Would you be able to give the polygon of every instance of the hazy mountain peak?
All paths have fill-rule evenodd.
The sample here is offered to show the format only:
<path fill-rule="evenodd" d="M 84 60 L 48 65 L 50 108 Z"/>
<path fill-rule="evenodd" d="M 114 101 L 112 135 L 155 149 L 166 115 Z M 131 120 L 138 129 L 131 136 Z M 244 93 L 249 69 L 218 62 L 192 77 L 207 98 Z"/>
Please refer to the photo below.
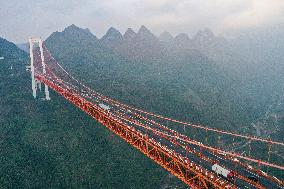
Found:
<path fill-rule="evenodd" d="M 109 28 L 107 32 L 102 38 L 102 40 L 118 40 L 122 39 L 122 34 L 116 29 L 112 27 L 110 28 Z"/>
<path fill-rule="evenodd" d="M 97 37 L 91 33 L 89 29 L 88 28 L 84 29 L 81 28 L 73 24 L 69 26 L 64 29 L 63 32 L 55 32 L 49 37 L 56 35 L 68 34 L 69 35 L 74 37 L 78 37 L 83 38 L 81 37 L 89 38 L 97 40 Z"/>
<path fill-rule="evenodd" d="M 62 32 L 57 32 L 59 31 L 54 32 L 45 40 L 46 44 L 72 44 L 72 46 L 74 42 L 82 44 L 84 43 L 85 44 L 97 45 L 98 40 L 97 37 L 90 32 L 89 29 L 84 29 L 80 28 L 73 24 L 64 29 Z"/>
<path fill-rule="evenodd" d="M 139 30 L 138 33 L 139 34 L 152 34 L 153 35 L 150 30 L 143 25 L 142 25 Z"/>
<path fill-rule="evenodd" d="M 142 25 L 139 30 L 138 32 L 149 32 L 151 31 L 147 28 L 145 27 L 147 26 Z"/>
<path fill-rule="evenodd" d="M 216 37 L 214 33 L 208 28 L 205 29 L 200 31 L 195 35 L 194 40 L 198 40 L 200 43 L 204 43 L 208 42 L 207 43 L 214 40 Z"/>
<path fill-rule="evenodd" d="M 178 41 L 189 41 L 190 40 L 188 34 L 184 33 L 181 33 L 179 34 L 174 38 Z"/>
<path fill-rule="evenodd" d="M 165 31 L 161 33 L 159 37 L 160 41 L 165 42 L 169 42 L 173 41 L 174 38 L 169 32 Z"/>
<path fill-rule="evenodd" d="M 80 28 L 77 26 L 73 24 L 69 26 L 64 29 L 63 32 L 73 31 L 78 30 L 76 31 L 81 30 L 82 30 L 84 29 Z"/>
<path fill-rule="evenodd" d="M 132 29 L 133 28 L 128 28 L 124 35 L 123 36 L 124 39 L 126 40 L 130 40 L 135 38 L 136 34 Z"/>
<path fill-rule="evenodd" d="M 143 25 L 142 25 L 139 30 L 137 34 L 137 37 L 142 39 L 143 40 L 157 40 L 156 36 L 147 28 Z"/>

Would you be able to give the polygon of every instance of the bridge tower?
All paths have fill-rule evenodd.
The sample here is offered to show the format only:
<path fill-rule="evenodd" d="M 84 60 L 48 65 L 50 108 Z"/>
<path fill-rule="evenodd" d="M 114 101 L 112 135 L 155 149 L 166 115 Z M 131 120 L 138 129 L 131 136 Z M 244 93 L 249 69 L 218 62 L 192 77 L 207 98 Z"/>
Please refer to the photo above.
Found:
<path fill-rule="evenodd" d="M 38 45 L 40 52 L 41 61 L 42 69 L 43 74 L 46 74 L 46 67 L 44 55 L 43 50 L 43 42 L 41 38 L 29 38 L 30 53 L 31 65 L 30 64 L 32 82 L 32 90 L 34 98 L 36 98 L 37 94 L 37 89 L 38 87 L 41 91 L 41 82 L 36 79 L 35 76 L 34 58 L 34 52 L 33 50 L 34 46 Z M 48 87 L 48 85 L 45 84 L 45 98 L 46 100 L 50 100 L 49 92 Z"/>

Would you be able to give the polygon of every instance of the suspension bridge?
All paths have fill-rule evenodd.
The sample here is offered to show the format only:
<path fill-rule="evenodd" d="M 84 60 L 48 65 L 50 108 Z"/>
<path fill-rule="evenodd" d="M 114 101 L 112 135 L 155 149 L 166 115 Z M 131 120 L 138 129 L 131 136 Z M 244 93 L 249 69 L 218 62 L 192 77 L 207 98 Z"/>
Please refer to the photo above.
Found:
<path fill-rule="evenodd" d="M 31 64 L 29 68 L 31 72 L 33 96 L 37 99 L 37 94 L 43 83 L 44 85 L 45 100 L 50 100 L 49 89 L 50 88 L 103 125 L 108 129 L 123 139 L 128 143 L 178 178 L 192 189 L 225 188 L 283 188 L 284 184 L 283 178 L 277 178 L 274 176 L 270 175 L 270 170 L 275 170 L 284 174 L 284 165 L 272 161 L 271 156 L 273 149 L 284 150 L 284 143 L 280 141 L 274 141 L 270 139 L 261 138 L 203 126 L 181 121 L 142 110 L 120 102 L 97 92 L 84 84 L 65 70 L 55 59 L 45 46 L 43 42 L 40 38 L 29 38 Z M 238 149 L 241 145 L 245 146 L 246 150 Z"/>

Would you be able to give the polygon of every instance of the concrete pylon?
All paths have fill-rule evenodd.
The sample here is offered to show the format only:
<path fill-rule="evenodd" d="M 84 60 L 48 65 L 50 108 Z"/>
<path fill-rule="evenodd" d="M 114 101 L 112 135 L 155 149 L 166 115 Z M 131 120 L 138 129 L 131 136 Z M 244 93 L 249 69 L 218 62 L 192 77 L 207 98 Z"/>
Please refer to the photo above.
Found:
<path fill-rule="evenodd" d="M 40 50 L 41 62 L 42 66 L 42 70 L 43 74 L 46 74 L 46 67 L 43 50 L 43 42 L 41 38 L 29 38 L 30 52 L 31 66 L 31 70 L 32 86 L 32 90 L 34 98 L 36 98 L 37 94 L 37 88 L 35 74 L 34 60 L 34 56 L 33 49 L 35 44 L 38 44 Z M 48 87 L 45 83 L 45 98 L 46 100 L 50 100 L 49 89 L 48 91 Z"/>

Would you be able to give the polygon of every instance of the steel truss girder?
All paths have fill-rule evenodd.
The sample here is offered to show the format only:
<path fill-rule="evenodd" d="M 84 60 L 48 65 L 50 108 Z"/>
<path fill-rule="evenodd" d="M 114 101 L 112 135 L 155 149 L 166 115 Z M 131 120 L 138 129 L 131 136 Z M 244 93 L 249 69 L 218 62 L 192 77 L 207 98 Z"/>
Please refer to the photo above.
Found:
<path fill-rule="evenodd" d="M 205 172 L 196 164 L 190 161 L 186 158 L 181 159 L 180 155 L 179 155 L 174 152 L 169 152 L 165 147 L 161 147 L 152 139 L 134 129 L 134 128 L 124 124 L 110 115 L 109 113 L 102 110 L 94 104 L 86 100 L 80 96 L 72 92 L 57 85 L 43 76 L 41 75 L 36 75 L 36 78 L 44 83 L 61 95 L 66 99 L 86 113 L 88 114 L 106 127 L 111 131 L 123 139 L 132 146 L 134 147 L 154 161 L 175 176 L 181 180 L 191 188 L 196 189 L 221 188 L 219 189 L 228 188 L 234 188 L 234 186 L 230 184 L 226 181 L 209 172 Z"/>

